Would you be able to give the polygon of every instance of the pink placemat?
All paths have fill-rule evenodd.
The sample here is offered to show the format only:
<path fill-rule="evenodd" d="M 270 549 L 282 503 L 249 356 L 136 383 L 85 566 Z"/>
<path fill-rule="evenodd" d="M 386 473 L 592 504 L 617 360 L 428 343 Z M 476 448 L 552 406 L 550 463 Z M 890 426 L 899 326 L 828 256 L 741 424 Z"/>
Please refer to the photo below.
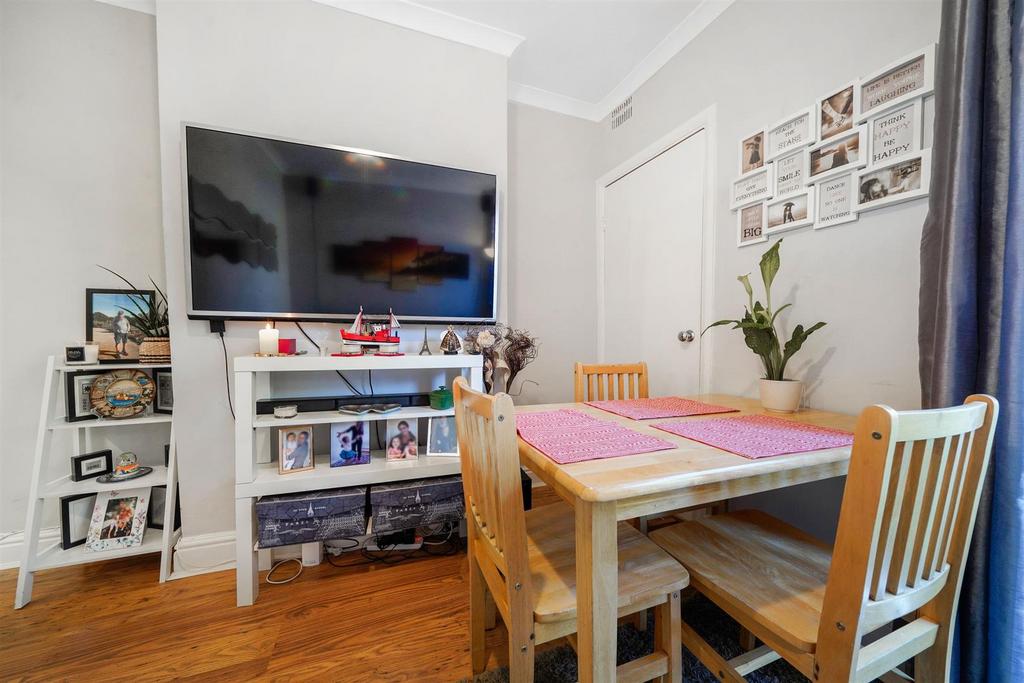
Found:
<path fill-rule="evenodd" d="M 844 431 L 806 424 L 763 415 L 746 415 L 731 417 L 658 423 L 653 427 L 751 459 L 848 446 L 853 443 L 853 434 Z"/>
<path fill-rule="evenodd" d="M 587 405 L 635 420 L 660 419 L 731 412 L 736 412 L 738 409 L 677 397 L 660 397 L 654 398 L 620 400 L 588 401 Z"/>
<path fill-rule="evenodd" d="M 551 411 L 518 414 L 516 418 L 518 431 L 521 438 L 559 464 L 565 464 L 590 460 L 638 454 L 675 448 L 674 444 L 659 438 L 642 434 L 617 424 L 595 418 L 575 410 L 563 409 Z"/>

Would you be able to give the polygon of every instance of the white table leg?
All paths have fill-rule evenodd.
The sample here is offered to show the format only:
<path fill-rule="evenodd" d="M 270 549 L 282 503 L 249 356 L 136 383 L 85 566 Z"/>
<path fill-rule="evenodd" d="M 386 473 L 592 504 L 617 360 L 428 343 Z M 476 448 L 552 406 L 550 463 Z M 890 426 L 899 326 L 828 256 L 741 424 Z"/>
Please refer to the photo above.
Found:
<path fill-rule="evenodd" d="M 255 542 L 254 498 L 238 498 L 236 502 L 236 602 L 238 607 L 254 605 L 258 592 L 257 552 L 254 550 Z"/>
<path fill-rule="evenodd" d="M 578 644 L 579 677 L 580 683 L 602 683 L 614 681 L 616 673 L 617 591 L 617 536 L 615 503 L 593 503 L 577 500 L 575 505 L 577 582 Z"/>

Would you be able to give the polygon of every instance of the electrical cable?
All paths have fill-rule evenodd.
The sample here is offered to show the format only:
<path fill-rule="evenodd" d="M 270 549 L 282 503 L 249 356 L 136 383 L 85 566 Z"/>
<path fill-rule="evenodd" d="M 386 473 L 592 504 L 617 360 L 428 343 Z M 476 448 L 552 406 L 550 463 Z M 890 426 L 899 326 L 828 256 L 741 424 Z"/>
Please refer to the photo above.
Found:
<path fill-rule="evenodd" d="M 306 332 L 299 322 L 294 322 L 295 325 L 307 340 L 320 352 L 321 348 Z M 354 387 L 350 381 L 339 371 L 335 370 L 336 373 L 348 386 L 352 392 L 359 396 L 363 396 L 363 393 Z"/>
<path fill-rule="evenodd" d="M 368 370 L 368 381 L 370 389 L 370 395 L 373 396 L 375 395 L 375 392 L 373 388 L 372 375 L 372 370 Z"/>
<path fill-rule="evenodd" d="M 303 565 L 301 559 L 297 558 L 291 558 L 277 561 L 271 568 L 266 577 L 266 582 L 269 584 L 277 585 L 289 583 L 299 577 L 303 570 Z M 298 562 L 298 571 L 288 578 L 280 580 L 272 579 L 271 576 L 277 568 L 289 562 Z"/>
<path fill-rule="evenodd" d="M 231 392 L 228 356 L 225 339 L 223 330 L 218 334 L 222 343 L 224 358 L 225 381 L 227 397 L 230 411 L 233 419 L 236 419 L 235 410 L 234 411 Z"/>

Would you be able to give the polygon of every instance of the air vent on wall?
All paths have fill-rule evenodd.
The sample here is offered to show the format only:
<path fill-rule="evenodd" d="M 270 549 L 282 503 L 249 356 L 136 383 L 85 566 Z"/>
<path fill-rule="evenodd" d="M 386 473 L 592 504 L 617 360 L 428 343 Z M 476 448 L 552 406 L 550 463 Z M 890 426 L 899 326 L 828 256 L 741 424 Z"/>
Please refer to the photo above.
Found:
<path fill-rule="evenodd" d="M 612 110 L 610 117 L 611 129 L 616 129 L 630 119 L 633 111 L 632 102 L 632 96 L 629 96 Z"/>

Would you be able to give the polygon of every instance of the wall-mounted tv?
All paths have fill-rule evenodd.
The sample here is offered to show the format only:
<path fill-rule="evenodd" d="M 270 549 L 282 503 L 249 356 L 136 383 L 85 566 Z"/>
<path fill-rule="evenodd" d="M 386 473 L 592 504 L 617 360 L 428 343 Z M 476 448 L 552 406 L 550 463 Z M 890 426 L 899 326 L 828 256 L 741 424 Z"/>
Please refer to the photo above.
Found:
<path fill-rule="evenodd" d="M 195 319 L 235 319 L 348 320 L 362 307 L 367 315 L 385 315 L 391 308 L 400 319 L 427 322 L 483 322 L 495 320 L 497 219 L 496 175 L 410 161 L 376 153 L 184 124 L 186 183 L 188 316 Z"/>

